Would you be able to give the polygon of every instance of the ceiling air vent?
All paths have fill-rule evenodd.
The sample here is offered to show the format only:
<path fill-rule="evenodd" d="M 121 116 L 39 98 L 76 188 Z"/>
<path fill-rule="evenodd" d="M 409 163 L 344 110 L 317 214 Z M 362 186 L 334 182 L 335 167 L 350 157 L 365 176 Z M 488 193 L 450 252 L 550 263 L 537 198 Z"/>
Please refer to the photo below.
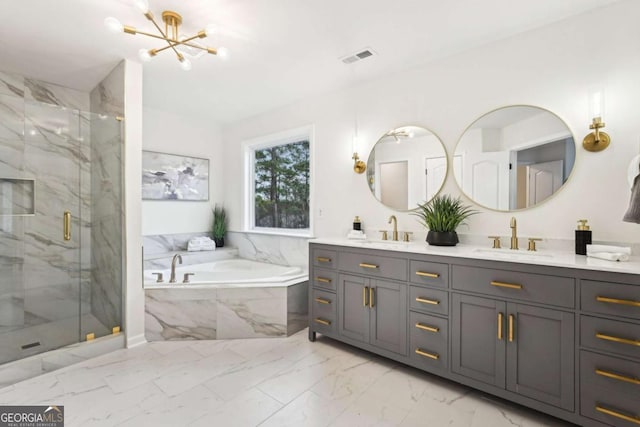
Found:
<path fill-rule="evenodd" d="M 375 53 L 374 51 L 369 48 L 366 48 L 356 53 L 349 55 L 340 58 L 341 61 L 346 64 L 350 64 L 370 57 L 374 55 Z"/>

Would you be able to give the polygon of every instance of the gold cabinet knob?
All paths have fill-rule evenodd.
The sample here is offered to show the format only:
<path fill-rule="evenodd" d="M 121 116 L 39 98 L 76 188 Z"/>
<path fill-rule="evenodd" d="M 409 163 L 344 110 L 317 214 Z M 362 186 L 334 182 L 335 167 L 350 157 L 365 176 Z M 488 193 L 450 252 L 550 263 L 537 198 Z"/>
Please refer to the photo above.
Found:
<path fill-rule="evenodd" d="M 493 239 L 493 248 L 501 248 L 501 245 L 500 236 L 488 236 L 488 238 Z"/>
<path fill-rule="evenodd" d="M 529 238 L 528 249 L 530 251 L 536 251 L 536 241 L 540 241 L 543 239 L 539 238 Z"/>
<path fill-rule="evenodd" d="M 388 240 L 388 231 L 386 230 L 379 230 L 382 234 L 382 240 Z"/>

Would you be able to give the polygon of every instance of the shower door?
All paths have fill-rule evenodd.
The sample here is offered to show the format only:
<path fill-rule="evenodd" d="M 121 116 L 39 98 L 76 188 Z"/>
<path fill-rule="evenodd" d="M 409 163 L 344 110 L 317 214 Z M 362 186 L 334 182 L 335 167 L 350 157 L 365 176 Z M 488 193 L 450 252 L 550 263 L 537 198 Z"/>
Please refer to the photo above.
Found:
<path fill-rule="evenodd" d="M 85 340 L 88 333 L 100 336 L 111 332 L 112 325 L 105 325 L 92 314 L 92 278 L 96 273 L 93 268 L 92 247 L 100 243 L 92 241 L 92 208 L 101 208 L 93 193 L 104 196 L 99 189 L 106 186 L 112 194 L 112 182 L 99 181 L 108 165 L 100 163 L 93 172 L 99 177 L 92 179 L 92 153 L 104 162 L 107 156 L 92 152 L 91 138 L 96 130 L 107 131 L 108 137 L 102 137 L 103 143 L 115 137 L 118 163 L 120 158 L 120 124 L 110 117 L 109 125 L 99 125 L 106 117 L 8 96 L 0 96 L 0 106 L 6 107 L 0 114 L 0 223 L 0 364 Z M 100 217 L 102 222 L 114 212 L 117 225 L 106 230 L 119 235 L 111 238 L 119 245 L 121 233 L 120 204 L 116 201 L 118 206 L 104 209 Z M 114 267 L 117 280 L 111 288 L 121 288 L 121 258 Z M 117 312 L 112 318 L 121 314 L 121 303 L 112 298 Z M 116 193 L 120 195 L 120 176 L 116 176 Z M 121 247 L 116 247 L 116 256 L 121 256 Z M 104 257 L 105 251 L 98 248 L 99 255 Z M 108 322 L 119 324 L 119 319 Z M 104 264 L 104 258 L 96 262 Z"/>

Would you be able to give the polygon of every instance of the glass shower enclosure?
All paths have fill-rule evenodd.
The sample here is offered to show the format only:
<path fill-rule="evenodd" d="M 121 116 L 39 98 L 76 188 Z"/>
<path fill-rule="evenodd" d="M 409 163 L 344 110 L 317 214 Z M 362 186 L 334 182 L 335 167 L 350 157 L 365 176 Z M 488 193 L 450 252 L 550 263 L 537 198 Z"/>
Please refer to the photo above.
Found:
<path fill-rule="evenodd" d="M 121 154 L 123 145 L 121 122 L 115 118 L 28 100 L 18 96 L 0 95 L 0 364 L 116 332 L 122 327 L 122 285 L 123 235 Z"/>

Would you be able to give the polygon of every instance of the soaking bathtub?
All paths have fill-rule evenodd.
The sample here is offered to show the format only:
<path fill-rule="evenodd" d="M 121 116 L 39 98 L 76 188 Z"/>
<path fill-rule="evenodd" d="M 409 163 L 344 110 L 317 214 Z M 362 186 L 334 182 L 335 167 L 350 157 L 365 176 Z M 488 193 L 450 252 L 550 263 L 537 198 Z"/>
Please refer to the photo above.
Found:
<path fill-rule="evenodd" d="M 288 336 L 306 327 L 308 306 L 308 272 L 299 267 L 284 266 L 237 258 L 201 264 L 176 266 L 176 283 L 169 283 L 170 270 L 152 269 L 144 270 L 145 308 L 145 335 L 148 341 L 177 340 L 198 340 L 279 337 Z M 183 283 L 185 273 L 195 273 L 189 279 L 189 283 Z M 162 273 L 163 282 L 157 283 L 154 273 Z"/>
<path fill-rule="evenodd" d="M 186 266 L 178 265 L 175 270 L 176 283 L 169 283 L 170 269 L 163 270 L 153 269 L 144 271 L 145 289 L 187 286 L 195 288 L 208 287 L 224 288 L 229 287 L 254 287 L 287 286 L 288 282 L 297 280 L 307 276 L 307 272 L 296 266 L 284 266 L 243 259 L 230 259 Z M 183 283 L 185 273 L 194 273 L 189 278 L 189 283 Z M 162 273 L 163 282 L 157 282 L 155 273 Z"/>

